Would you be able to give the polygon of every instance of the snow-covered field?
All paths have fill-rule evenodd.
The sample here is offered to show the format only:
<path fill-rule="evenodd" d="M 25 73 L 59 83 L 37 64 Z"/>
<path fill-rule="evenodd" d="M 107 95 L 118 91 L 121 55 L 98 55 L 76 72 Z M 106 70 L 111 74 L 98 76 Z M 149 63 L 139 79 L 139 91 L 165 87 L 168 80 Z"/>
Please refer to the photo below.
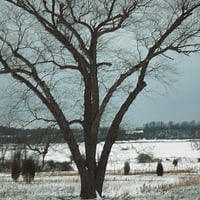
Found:
<path fill-rule="evenodd" d="M 104 193 L 105 199 L 122 200 L 134 199 L 147 200 L 174 200 L 178 200 L 182 199 L 187 200 L 200 200 L 200 174 L 167 174 L 162 177 L 158 177 L 152 174 L 150 175 L 131 175 L 127 176 L 119 175 L 107 175 L 106 178 L 104 188 Z M 43 173 L 37 174 L 34 182 L 30 184 L 27 184 L 22 181 L 16 183 L 11 180 L 10 176 L 5 174 L 1 174 L 0 179 L 0 199 L 5 200 L 59 200 L 79 199 L 79 191 L 80 189 L 79 178 L 77 174 L 60 173 L 53 173 L 51 174 L 47 173 Z"/>
<path fill-rule="evenodd" d="M 119 141 L 114 144 L 111 152 L 107 168 L 108 171 L 122 172 L 124 164 L 127 160 L 130 164 L 131 172 L 135 172 L 154 171 L 157 165 L 157 162 L 142 164 L 138 164 L 137 160 L 137 156 L 142 153 L 149 154 L 155 159 L 161 159 L 165 169 L 168 170 L 174 169 L 172 162 L 174 159 L 178 159 L 178 165 L 176 169 L 185 169 L 197 171 L 200 171 L 200 163 L 197 162 L 197 159 L 200 158 L 200 151 L 192 149 L 191 142 L 190 140 L 139 140 L 135 141 Z M 58 145 L 54 144 L 50 149 L 46 157 L 46 160 L 66 161 L 70 161 L 70 153 L 68 148 L 66 144 L 60 144 Z M 100 153 L 103 147 L 103 143 L 99 143 L 97 149 L 97 160 L 100 155 Z M 80 143 L 79 148 L 84 156 L 84 144 Z"/>
<path fill-rule="evenodd" d="M 109 161 L 108 168 L 103 191 L 104 199 L 145 200 L 178 200 L 182 199 L 187 200 L 200 200 L 200 164 L 197 160 L 200 156 L 200 152 L 191 149 L 191 141 L 185 140 L 167 140 L 163 141 L 159 140 L 153 141 L 141 140 L 139 141 L 117 142 L 113 147 Z M 75 168 L 75 172 L 49 172 L 36 174 L 34 182 L 30 184 L 26 184 L 20 179 L 18 183 L 13 182 L 9 174 L 0 174 L 0 199 L 5 200 L 54 200 L 59 199 L 63 200 L 74 199 L 79 199 L 80 185 L 79 177 Z M 62 144 L 63 145 L 53 145 L 45 159 L 64 161 L 69 160 L 70 154 L 66 145 Z M 162 159 L 163 166 L 165 171 L 164 176 L 158 177 L 155 173 L 157 162 L 149 163 L 138 163 L 136 158 L 139 153 L 146 153 L 150 154 L 156 159 Z M 123 175 L 123 167 L 125 161 L 129 161 L 131 169 L 131 174 L 127 176 Z M 174 167 L 172 163 L 172 159 L 178 159 L 178 166 Z M 98 153 L 102 148 L 103 144 L 101 142 L 98 146 Z M 80 149 L 84 154 L 84 148 L 83 144 L 80 144 Z M 188 173 L 177 173 L 179 172 L 183 172 L 184 170 Z"/>

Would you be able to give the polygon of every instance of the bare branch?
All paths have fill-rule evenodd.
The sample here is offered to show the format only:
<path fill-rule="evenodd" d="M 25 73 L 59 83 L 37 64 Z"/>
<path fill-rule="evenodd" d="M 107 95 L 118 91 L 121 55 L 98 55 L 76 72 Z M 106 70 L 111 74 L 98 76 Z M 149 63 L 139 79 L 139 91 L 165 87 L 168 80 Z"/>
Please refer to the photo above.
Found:
<path fill-rule="evenodd" d="M 97 67 L 99 67 L 103 65 L 110 66 L 112 66 L 112 63 L 106 62 L 101 62 L 97 64 Z"/>
<path fill-rule="evenodd" d="M 78 124 L 83 125 L 83 121 L 79 119 L 75 119 L 70 121 L 69 120 L 69 125 Z"/>

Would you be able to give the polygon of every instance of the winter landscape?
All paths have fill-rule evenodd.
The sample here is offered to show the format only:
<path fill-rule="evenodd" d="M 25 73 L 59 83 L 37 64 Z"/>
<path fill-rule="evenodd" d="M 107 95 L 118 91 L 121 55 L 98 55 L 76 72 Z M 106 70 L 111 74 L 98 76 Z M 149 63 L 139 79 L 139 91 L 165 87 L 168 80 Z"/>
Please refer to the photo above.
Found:
<path fill-rule="evenodd" d="M 195 120 L 199 120 L 200 97 L 198 92 L 199 78 L 200 28 L 200 1 L 187 0 L 88 0 L 0 0 L 0 165 L 0 200 L 58 200 L 81 199 L 130 200 L 134 199 L 161 200 L 200 200 L 200 152 L 192 148 L 191 141 L 186 138 L 200 139 L 200 123 L 196 124 Z M 129 129 L 142 130 L 140 138 L 125 138 L 126 142 L 119 137 L 130 135 L 125 133 Z M 43 145 L 42 149 L 35 149 L 38 155 L 34 155 L 26 148 L 38 144 Z M 57 167 L 53 169 L 48 167 L 56 163 L 69 165 L 61 169 Z M 156 123 L 149 124 L 150 126 L 141 127 L 145 122 L 159 120 L 159 131 Z M 45 155 L 45 163 L 39 158 L 39 154 Z M 38 157 L 43 166 L 38 166 Z M 174 82 L 181 80 L 177 87 Z M 36 167 L 43 169 L 35 172 Z M 171 140 L 173 136 L 180 140 Z M 189 55 L 196 55 L 188 60 Z M 185 123 L 174 123 L 182 120 Z M 185 130 L 189 125 L 191 130 Z M 7 168 L 3 169 L 6 162 Z M 167 122 L 167 126 L 162 121 Z"/>
<path fill-rule="evenodd" d="M 138 140 L 136 141 L 118 141 L 113 147 L 108 164 L 103 193 L 103 199 L 128 199 L 144 199 L 149 200 L 153 199 L 176 200 L 182 199 L 187 200 L 200 200 L 200 163 L 198 159 L 200 156 L 200 152 L 192 149 L 191 140 Z M 59 199 L 63 200 L 74 199 L 79 199 L 80 186 L 80 182 L 77 170 L 72 162 L 73 171 L 63 172 L 56 171 L 50 172 L 44 172 L 36 173 L 34 181 L 30 184 L 25 183 L 21 177 L 18 182 L 14 182 L 11 177 L 10 173 L 0 173 L 0 197 L 4 200 L 36 200 L 54 200 Z M 65 144 L 55 144 L 51 146 L 45 160 L 64 161 L 70 161 L 70 154 L 68 148 Z M 164 171 L 164 176 L 156 176 L 156 168 L 158 160 L 162 160 Z M 142 154 L 149 155 L 152 160 L 146 160 L 143 164 L 137 157 Z M 130 170 L 129 175 L 124 175 L 124 164 L 127 160 L 130 165 Z M 104 143 L 98 143 L 98 151 L 100 151 Z M 78 145 L 81 151 L 84 151 L 84 147 L 82 143 Z M 173 166 L 173 160 L 177 160 L 178 164 Z M 9 156 L 9 151 L 6 155 Z"/>

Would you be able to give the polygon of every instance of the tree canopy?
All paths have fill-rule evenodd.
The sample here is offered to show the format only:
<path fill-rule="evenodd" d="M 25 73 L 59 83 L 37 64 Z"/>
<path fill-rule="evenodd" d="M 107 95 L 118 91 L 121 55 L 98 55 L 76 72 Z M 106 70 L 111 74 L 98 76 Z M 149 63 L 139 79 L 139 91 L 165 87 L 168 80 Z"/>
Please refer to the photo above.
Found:
<path fill-rule="evenodd" d="M 57 126 L 68 144 L 81 177 L 81 197 L 88 199 L 96 197 L 96 191 L 102 196 L 103 183 L 109 154 L 118 134 L 119 127 L 126 113 L 136 98 L 148 84 L 148 77 L 153 77 L 165 81 L 166 76 L 174 69 L 170 63 L 173 59 L 173 53 L 188 55 L 200 51 L 200 23 L 199 19 L 200 11 L 200 2 L 190 0 L 159 0 L 100 0 L 96 1 L 92 0 L 83 1 L 78 0 L 5 0 L 1 2 L 0 41 L 0 74 L 8 74 L 19 83 L 12 87 L 14 97 L 20 97 L 15 103 L 14 109 L 24 111 L 18 117 L 26 123 L 32 123 L 37 120 L 49 124 L 53 124 Z M 100 125 L 105 122 L 105 118 L 109 127 L 100 159 L 96 163 L 96 147 Z M 78 124 L 83 130 L 85 145 L 85 156 L 81 155 L 72 128 L 72 124 Z M 117 104 L 113 106 L 117 99 Z"/>

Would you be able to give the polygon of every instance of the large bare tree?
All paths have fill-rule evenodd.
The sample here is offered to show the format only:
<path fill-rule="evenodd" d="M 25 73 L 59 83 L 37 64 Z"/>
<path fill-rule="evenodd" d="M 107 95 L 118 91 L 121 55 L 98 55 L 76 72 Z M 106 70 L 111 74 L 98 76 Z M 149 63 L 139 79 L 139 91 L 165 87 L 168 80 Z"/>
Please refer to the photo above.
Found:
<path fill-rule="evenodd" d="M 118 131 L 125 114 L 136 98 L 147 85 L 149 76 L 164 79 L 171 69 L 171 63 L 174 53 L 189 55 L 200 50 L 200 2 L 195 0 L 86 0 L 5 0 L 1 2 L 0 47 L 0 74 L 10 74 L 12 78 L 18 81 L 20 86 L 23 90 L 22 97 L 18 103 L 23 107 L 23 101 L 28 96 L 32 96 L 28 107 L 32 106 L 32 113 L 35 119 L 39 120 L 43 119 L 46 123 L 56 123 L 68 145 L 79 172 L 81 183 L 81 197 L 87 199 L 96 198 L 96 190 L 101 196 L 109 154 L 118 135 Z M 96 149 L 99 130 L 106 116 L 109 127 L 106 139 L 98 163 L 96 161 Z M 85 157 L 81 155 L 72 127 L 76 123 L 82 127 L 85 145 Z M 33 120 L 24 114 L 26 119 Z M 110 105 L 117 101 L 114 107 Z M 34 107 L 40 105 L 40 110 Z"/>

